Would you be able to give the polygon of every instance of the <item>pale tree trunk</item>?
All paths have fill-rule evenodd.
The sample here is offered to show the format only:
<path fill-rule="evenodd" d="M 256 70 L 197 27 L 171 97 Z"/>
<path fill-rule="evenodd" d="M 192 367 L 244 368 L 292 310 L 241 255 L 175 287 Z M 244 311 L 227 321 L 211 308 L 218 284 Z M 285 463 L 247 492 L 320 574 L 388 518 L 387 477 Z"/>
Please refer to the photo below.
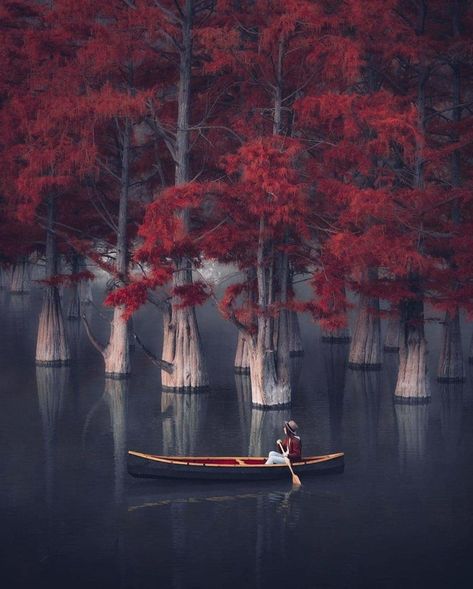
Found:
<path fill-rule="evenodd" d="M 128 273 L 128 249 L 127 236 L 128 202 L 130 179 L 130 149 L 131 127 L 130 121 L 126 120 L 123 135 L 121 177 L 121 188 L 119 206 L 117 230 L 116 270 L 120 281 L 126 284 Z M 105 364 L 105 375 L 112 378 L 123 378 L 128 376 L 131 371 L 129 353 L 129 346 L 128 323 L 123 317 L 125 307 L 119 306 L 114 309 L 108 346 L 103 353 Z"/>
<path fill-rule="evenodd" d="M 208 387 L 208 380 L 207 371 L 202 352 L 201 340 L 194 308 L 179 309 L 171 307 L 163 314 L 164 332 L 162 360 L 174 366 L 172 372 L 161 370 L 161 381 L 164 389 L 172 390 L 191 391 Z"/>
<path fill-rule="evenodd" d="M 236 373 L 249 374 L 250 369 L 250 365 L 248 341 L 248 337 L 243 332 L 239 331 L 238 334 L 237 345 L 234 362 L 234 370 Z M 256 278 L 256 272 L 255 268 L 246 269 L 246 281 L 248 286 L 247 297 L 247 303 L 250 305 L 254 305 L 257 300 L 257 289 L 254 285 Z"/>
<path fill-rule="evenodd" d="M 68 363 L 70 359 L 70 352 L 63 317 L 60 297 L 57 286 L 47 285 L 44 291 L 42 308 L 40 313 L 36 347 L 36 364 L 47 366 L 60 366 Z M 47 211 L 46 262 L 46 278 L 49 279 L 57 274 L 57 261 L 56 240 L 54 232 L 55 206 L 54 200 L 52 196 L 48 198 Z"/>
<path fill-rule="evenodd" d="M 11 273 L 11 281 L 10 292 L 13 294 L 25 294 L 29 292 L 31 287 L 30 280 L 30 276 L 29 261 L 28 257 L 24 257 L 16 263 L 13 267 Z"/>
<path fill-rule="evenodd" d="M 234 363 L 234 368 L 235 372 L 243 374 L 249 373 L 250 369 L 249 350 L 246 338 L 246 336 L 240 332 L 238 332 L 238 337 Z"/>
<path fill-rule="evenodd" d="M 208 387 L 208 377 L 202 350 L 202 346 L 194 307 L 178 308 L 178 300 L 174 300 L 163 318 L 163 348 L 162 359 L 174 366 L 172 373 L 162 370 L 162 385 L 167 389 L 188 390 Z M 183 9 L 182 34 L 182 45 L 180 53 L 178 100 L 178 114 L 175 153 L 176 168 L 175 173 L 175 186 L 189 182 L 189 126 L 191 67 L 192 57 L 192 32 L 194 13 L 193 0 L 186 0 Z M 192 269 L 188 259 L 177 260 L 172 287 L 192 285 Z M 181 218 L 185 230 L 189 230 L 189 211 L 183 211 Z"/>
<path fill-rule="evenodd" d="M 401 329 L 399 359 L 399 369 L 395 392 L 395 397 L 402 399 L 415 399 L 421 402 L 430 397 L 430 383 L 427 377 L 427 349 L 424 331 L 424 297 L 419 276 L 412 272 L 409 277 L 409 286 L 413 297 L 400 302 Z M 416 141 L 416 150 L 414 176 L 414 187 L 419 190 L 425 189 L 424 174 L 423 140 L 425 120 L 425 88 L 428 77 L 428 70 L 422 65 L 418 73 L 417 116 L 417 123 L 418 133 Z M 426 8 L 422 4 L 419 14 Z M 422 252 L 422 242 L 418 246 Z"/>
<path fill-rule="evenodd" d="M 400 321 L 398 317 L 390 317 L 388 321 L 387 326 L 384 343 L 384 350 L 387 352 L 398 352 L 400 344 L 400 336 L 401 330 Z"/>
<path fill-rule="evenodd" d="M 91 331 L 87 321 L 83 315 L 84 324 L 90 341 L 103 356 L 105 365 L 105 377 L 119 379 L 128 377 L 131 371 L 129 352 L 129 342 L 128 323 L 123 317 L 125 306 L 118 306 L 114 308 L 108 345 L 104 346 L 97 341 Z M 121 184 L 118 215 L 116 257 L 115 269 L 117 276 L 117 280 L 120 285 L 126 284 L 128 273 L 128 248 L 127 235 L 128 201 L 130 182 L 130 152 L 131 122 L 126 118 L 122 136 L 121 155 Z"/>
<path fill-rule="evenodd" d="M 460 321 L 460 317 L 458 309 L 452 313 L 447 311 L 445 317 L 443 329 L 443 339 L 437 375 L 439 381 L 444 382 L 463 382 L 465 378 Z"/>
<path fill-rule="evenodd" d="M 281 407 L 291 405 L 291 382 L 288 313 L 283 308 L 279 315 L 277 323 L 277 336 L 275 336 L 275 319 L 268 310 L 274 302 L 284 306 L 287 302 L 287 282 L 288 262 L 286 253 L 279 256 L 275 255 L 273 243 L 268 242 L 265 236 L 265 218 L 261 216 L 257 257 L 257 268 L 258 302 L 259 312 L 257 320 L 257 332 L 255 336 L 248 340 L 250 360 L 250 374 L 252 390 L 252 402 L 254 406 L 265 407 Z M 275 301 L 276 290 L 275 283 L 281 285 L 276 294 L 279 300 Z M 273 261 L 269 264 L 265 263 L 269 259 Z"/>
<path fill-rule="evenodd" d="M 70 296 L 68 310 L 67 315 L 68 319 L 74 319 L 72 320 L 80 319 L 81 313 L 79 292 L 80 284 L 74 280 L 72 285 L 70 289 Z M 71 269 L 71 274 L 73 275 L 77 274 L 80 270 L 80 263 L 79 256 L 73 252 L 72 256 Z"/>
<path fill-rule="evenodd" d="M 401 331 L 399 357 L 399 367 L 395 393 L 395 398 L 417 400 L 421 402 L 430 398 L 430 384 L 427 377 L 427 350 L 424 332 L 423 301 L 421 297 L 416 300 L 403 301 L 400 306 L 401 314 Z"/>
<path fill-rule="evenodd" d="M 359 309 L 351 343 L 349 358 L 349 367 L 355 369 L 375 370 L 380 369 L 382 365 L 381 346 L 381 338 L 379 312 L 379 299 L 360 294 Z"/>

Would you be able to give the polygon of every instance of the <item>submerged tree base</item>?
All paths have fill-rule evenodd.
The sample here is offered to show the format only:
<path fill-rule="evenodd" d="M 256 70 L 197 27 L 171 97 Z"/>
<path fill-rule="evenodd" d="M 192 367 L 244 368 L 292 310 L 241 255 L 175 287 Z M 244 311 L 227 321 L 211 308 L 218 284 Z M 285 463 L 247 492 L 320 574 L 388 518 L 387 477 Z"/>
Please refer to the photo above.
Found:
<path fill-rule="evenodd" d="M 210 388 L 209 385 L 200 386 L 192 387 L 171 387 L 164 385 L 161 388 L 162 392 L 170 393 L 175 394 L 189 395 L 196 394 L 208 393 Z"/>
<path fill-rule="evenodd" d="M 114 372 L 105 372 L 105 379 L 121 380 L 129 378 L 131 376 L 131 372 L 126 373 Z"/>
<path fill-rule="evenodd" d="M 467 378 L 459 376 L 457 377 L 450 377 L 445 376 L 441 377 L 437 377 L 437 381 L 440 383 L 464 383 L 466 379 Z M 473 362 L 473 358 L 471 361 Z"/>
<path fill-rule="evenodd" d="M 235 364 L 234 369 L 234 373 L 237 374 L 249 374 L 250 372 L 250 368 L 245 366 L 236 366 Z M 473 363 L 473 358 L 472 361 Z"/>
<path fill-rule="evenodd" d="M 258 403 L 252 402 L 252 408 L 257 409 L 263 411 L 278 411 L 282 409 L 286 409 L 291 407 L 293 403 L 289 402 L 278 404 L 267 406 L 269 405 L 263 405 Z"/>
<path fill-rule="evenodd" d="M 404 397 L 395 395 L 394 400 L 395 404 L 400 405 L 428 405 L 431 401 L 431 396 L 421 397 Z"/>
<path fill-rule="evenodd" d="M 35 364 L 36 366 L 49 367 L 57 367 L 68 366 L 72 363 L 70 359 L 65 359 L 67 360 L 57 360 L 49 361 L 35 360 Z"/>
<path fill-rule="evenodd" d="M 348 366 L 351 370 L 366 371 L 378 371 L 382 370 L 382 365 L 381 363 L 371 364 L 362 364 L 350 362 L 349 361 Z"/>

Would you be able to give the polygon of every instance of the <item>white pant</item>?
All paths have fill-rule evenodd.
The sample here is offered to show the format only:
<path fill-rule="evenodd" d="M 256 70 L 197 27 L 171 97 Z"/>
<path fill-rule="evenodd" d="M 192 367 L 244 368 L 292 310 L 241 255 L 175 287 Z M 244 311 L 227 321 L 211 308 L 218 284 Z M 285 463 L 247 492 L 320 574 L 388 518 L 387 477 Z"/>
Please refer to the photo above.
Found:
<path fill-rule="evenodd" d="M 268 456 L 268 458 L 265 464 L 267 465 L 276 464 L 286 464 L 286 458 L 280 453 L 275 451 L 271 451 Z"/>

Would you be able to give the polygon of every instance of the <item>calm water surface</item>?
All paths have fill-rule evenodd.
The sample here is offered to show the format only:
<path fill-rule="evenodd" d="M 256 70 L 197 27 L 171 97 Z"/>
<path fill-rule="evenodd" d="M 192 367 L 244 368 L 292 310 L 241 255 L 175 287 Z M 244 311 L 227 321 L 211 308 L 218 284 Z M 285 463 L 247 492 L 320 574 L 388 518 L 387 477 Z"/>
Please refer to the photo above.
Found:
<path fill-rule="evenodd" d="M 78 323 L 69 321 L 75 360 L 69 368 L 39 368 L 33 364 L 39 293 L 19 297 L 0 292 L 0 360 L 1 378 L 0 445 L 1 575 L 3 587 L 120 588 L 271 588 L 442 587 L 473 587 L 473 393 L 471 372 L 465 385 L 433 385 L 432 400 L 428 405 L 399 405 L 392 402 L 397 357 L 386 353 L 384 370 L 373 374 L 346 370 L 347 345 L 321 344 L 319 331 L 308 321 L 302 325 L 306 355 L 294 364 L 295 377 L 299 373 L 292 412 L 251 410 L 247 377 L 232 374 L 236 334 L 232 326 L 220 320 L 211 307 L 200 312 L 212 384 L 209 394 L 183 395 L 160 392 L 159 372 L 137 349 L 133 356 L 133 376 L 127 381 L 104 381 L 102 361 L 86 339 Z M 126 472 L 126 449 L 172 454 L 266 454 L 281 434 L 281 423 L 291 416 L 299 423 L 306 454 L 346 451 L 345 474 L 303 480 L 302 490 L 292 491 L 290 480 L 267 484 L 208 484 L 133 480 Z M 159 350 L 160 322 L 155 310 L 143 310 L 136 319 L 137 330 L 151 349 Z M 428 329 L 432 375 L 438 355 L 440 327 L 433 323 Z M 104 342 L 108 326 L 93 307 L 87 310 Z M 465 326 L 465 346 L 472 330 Z M 100 285 L 96 285 L 96 300 L 100 301 Z"/>

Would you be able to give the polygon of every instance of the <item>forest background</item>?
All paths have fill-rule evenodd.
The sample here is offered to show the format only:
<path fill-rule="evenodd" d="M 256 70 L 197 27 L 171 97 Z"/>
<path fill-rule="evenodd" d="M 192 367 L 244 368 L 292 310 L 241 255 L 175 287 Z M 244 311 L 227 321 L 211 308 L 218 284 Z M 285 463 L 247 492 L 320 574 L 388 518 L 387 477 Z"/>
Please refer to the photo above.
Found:
<path fill-rule="evenodd" d="M 350 340 L 350 368 L 377 371 L 382 365 L 381 319 L 388 320 L 386 348 L 399 351 L 399 369 L 394 394 L 398 400 L 421 402 L 431 395 L 426 367 L 425 306 L 443 312 L 443 341 L 437 377 L 448 382 L 464 380 L 460 312 L 471 313 L 473 296 L 472 107 L 473 20 L 470 1 L 418 0 L 357 1 L 115 0 L 108 2 L 26 1 L 2 3 L 0 21 L 3 41 L 0 53 L 0 157 L 4 168 L 0 180 L 0 251 L 3 276 L 13 293 L 27 290 L 31 265 L 44 262 L 43 303 L 38 326 L 36 364 L 58 366 L 72 361 L 64 318 L 83 319 L 90 340 L 102 357 L 107 378 L 126 378 L 131 372 L 130 347 L 135 341 L 161 369 L 162 386 L 170 390 L 203 390 L 209 382 L 195 308 L 210 299 L 235 328 L 236 369 L 250 372 L 252 405 L 277 408 L 292 403 L 291 356 L 303 354 L 298 327 L 298 313 L 309 313 L 330 342 Z M 106 303 L 114 308 L 108 342 L 99 342 L 80 307 L 92 264 L 109 274 Z M 163 315 L 163 348 L 160 358 L 144 347 L 133 327 L 133 313 L 148 303 Z M 210 279 L 206 267 L 219 263 L 228 268 L 223 285 Z M 357 318 L 351 334 L 346 322 L 356 300 Z M 61 294 L 65 287 L 71 289 L 70 306 L 64 311 Z M 312 294 L 301 297 L 298 282 L 308 281 Z"/>

